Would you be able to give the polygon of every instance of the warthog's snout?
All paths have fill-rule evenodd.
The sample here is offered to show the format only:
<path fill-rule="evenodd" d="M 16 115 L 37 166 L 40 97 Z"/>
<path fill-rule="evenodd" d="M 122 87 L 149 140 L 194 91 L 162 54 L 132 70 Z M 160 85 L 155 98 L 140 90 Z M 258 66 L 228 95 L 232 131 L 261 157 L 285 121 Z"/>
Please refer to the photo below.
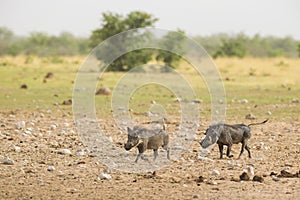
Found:
<path fill-rule="evenodd" d="M 132 145 L 127 143 L 125 143 L 124 146 L 125 150 L 128 151 L 132 148 Z"/>

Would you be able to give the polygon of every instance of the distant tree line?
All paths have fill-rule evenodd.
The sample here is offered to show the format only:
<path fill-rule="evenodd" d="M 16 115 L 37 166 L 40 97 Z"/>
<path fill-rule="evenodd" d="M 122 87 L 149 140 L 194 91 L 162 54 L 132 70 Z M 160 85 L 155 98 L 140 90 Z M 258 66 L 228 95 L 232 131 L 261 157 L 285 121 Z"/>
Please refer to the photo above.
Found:
<path fill-rule="evenodd" d="M 28 37 L 17 36 L 10 30 L 4 27 L 0 27 L 0 56 L 5 55 L 13 55 L 13 56 L 21 54 L 29 55 L 46 56 L 65 56 L 69 55 L 69 56 L 88 53 L 90 49 L 89 44 L 89 39 L 87 38 L 76 37 L 70 33 L 66 32 L 62 32 L 59 36 L 52 36 L 42 32 L 32 32 Z"/>
<path fill-rule="evenodd" d="M 0 27 L 0 56 L 5 55 L 17 55 L 21 54 L 43 56 L 61 56 L 86 55 L 96 46 L 107 38 L 121 32 L 135 28 L 154 26 L 158 19 L 152 15 L 144 12 L 134 11 L 125 16 L 109 12 L 102 14 L 102 23 L 98 29 L 93 30 L 89 38 L 77 37 L 68 32 L 64 32 L 57 36 L 49 35 L 42 32 L 34 32 L 26 37 L 17 36 L 10 30 L 4 27 Z M 203 46 L 206 50 L 213 58 L 224 57 L 237 57 L 242 58 L 246 56 L 259 57 L 277 57 L 281 56 L 294 58 L 300 56 L 300 42 L 290 37 L 279 38 L 279 37 L 255 35 L 251 37 L 241 33 L 239 34 L 216 34 L 208 36 L 196 36 L 192 38 Z M 124 71 L 129 69 L 136 65 L 146 63 L 152 59 L 164 62 L 165 64 L 174 68 L 178 65 L 180 58 L 179 56 L 163 51 L 152 51 L 148 50 L 138 50 L 133 53 L 129 53 L 122 56 L 112 64 L 110 69 L 113 71 Z M 183 37 L 169 33 L 161 39 L 161 44 L 171 48 L 180 49 L 184 41 L 184 31 L 179 30 Z M 109 49 L 111 50 L 98 55 L 98 59 L 104 61 L 107 56 L 105 53 L 110 53 L 117 49 Z M 150 35 L 145 35 L 141 38 L 147 39 Z M 184 55 L 184 48 L 182 52 Z"/>
<path fill-rule="evenodd" d="M 280 56 L 293 58 L 300 57 L 300 41 L 298 41 L 289 36 L 282 38 L 271 36 L 262 36 L 257 34 L 252 37 L 250 37 L 242 33 L 238 34 L 217 34 L 205 37 L 197 36 L 193 38 L 198 42 L 205 48 L 207 52 L 215 58 L 220 57 L 239 57 L 241 58 L 246 56 L 259 57 L 280 57 Z"/>

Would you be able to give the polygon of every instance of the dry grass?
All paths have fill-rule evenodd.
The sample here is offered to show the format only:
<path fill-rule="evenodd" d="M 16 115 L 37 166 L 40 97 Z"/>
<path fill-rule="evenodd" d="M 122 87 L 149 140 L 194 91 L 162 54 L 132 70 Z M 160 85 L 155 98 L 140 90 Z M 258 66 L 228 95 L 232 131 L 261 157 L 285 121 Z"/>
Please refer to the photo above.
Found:
<path fill-rule="evenodd" d="M 300 59 L 276 58 L 246 58 L 242 59 L 232 58 L 221 58 L 214 61 L 219 70 L 225 86 L 228 108 L 227 113 L 227 117 L 231 119 L 243 117 L 247 114 L 252 113 L 261 118 L 272 117 L 276 119 L 289 118 L 298 119 L 299 108 L 299 104 L 291 103 L 292 99 L 296 98 L 300 99 L 300 80 L 298 77 L 300 73 Z M 0 57 L 1 88 L 0 109 L 3 110 L 26 109 L 30 110 L 39 109 L 50 109 L 64 100 L 72 98 L 73 86 L 76 76 L 77 71 L 84 60 L 84 57 L 65 57 L 41 58 L 30 56 L 19 56 L 15 57 Z M 179 105 L 173 102 L 174 96 L 166 89 L 160 88 L 157 94 L 158 86 L 147 86 L 139 89 L 133 95 L 131 105 L 136 114 L 141 114 L 150 109 L 152 99 L 160 103 L 164 106 L 169 105 L 168 111 L 170 112 Z M 202 105 L 201 115 L 207 118 L 210 114 L 210 95 L 201 76 L 196 73 L 192 66 L 183 61 L 177 71 L 189 81 L 196 94 L 197 98 L 205 100 Z M 125 73 L 113 73 L 109 72 L 104 74 L 98 85 L 105 85 L 113 89 L 120 78 Z M 111 102 L 111 97 L 96 96 L 96 106 L 99 112 L 103 114 L 110 112 L 107 106 Z M 44 82 L 44 76 L 49 72 L 54 73 L 54 78 L 48 79 Z M 246 99 L 250 102 L 247 104 L 240 104 L 236 102 L 240 99 Z M 26 90 L 20 89 L 21 84 L 26 84 L 29 88 Z M 62 108 L 71 113 L 71 106 Z M 273 115 L 267 116 L 269 110 Z"/>

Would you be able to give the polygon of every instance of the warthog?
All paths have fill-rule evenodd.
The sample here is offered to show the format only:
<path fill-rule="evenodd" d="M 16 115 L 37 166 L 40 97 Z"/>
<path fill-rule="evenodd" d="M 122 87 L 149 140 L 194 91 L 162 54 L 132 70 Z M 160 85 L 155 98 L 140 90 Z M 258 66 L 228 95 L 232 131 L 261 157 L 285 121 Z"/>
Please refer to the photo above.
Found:
<path fill-rule="evenodd" d="M 253 123 L 248 125 L 242 124 L 229 125 L 227 124 L 218 124 L 212 125 L 207 129 L 205 133 L 206 137 L 200 142 L 202 148 L 206 148 L 211 145 L 215 143 L 217 143 L 219 147 L 220 155 L 220 159 L 224 158 L 223 157 L 223 146 L 225 145 L 227 146 L 227 150 L 226 155 L 230 158 L 234 156 L 230 154 L 231 148 L 233 144 L 235 144 L 242 143 L 242 147 L 238 159 L 243 153 L 245 148 L 247 150 L 249 158 L 251 158 L 250 148 L 247 144 L 247 143 L 251 136 L 251 130 L 250 126 L 262 124 L 267 123 L 268 119 L 260 123 Z"/>
<path fill-rule="evenodd" d="M 147 149 L 153 149 L 154 153 L 154 161 L 156 160 L 158 153 L 158 151 L 159 147 L 163 147 L 167 152 L 167 158 L 170 159 L 168 143 L 169 143 L 169 137 L 167 133 L 165 131 L 165 126 L 164 124 L 163 129 L 147 129 L 142 127 L 136 126 L 132 129 L 128 127 L 127 126 L 128 135 L 128 139 L 125 145 L 124 146 L 127 151 L 133 148 L 133 147 L 137 147 L 139 152 L 139 153 L 136 158 L 135 162 L 137 162 L 140 158 L 144 160 L 148 159 L 144 158 L 143 154 L 146 150 Z"/>

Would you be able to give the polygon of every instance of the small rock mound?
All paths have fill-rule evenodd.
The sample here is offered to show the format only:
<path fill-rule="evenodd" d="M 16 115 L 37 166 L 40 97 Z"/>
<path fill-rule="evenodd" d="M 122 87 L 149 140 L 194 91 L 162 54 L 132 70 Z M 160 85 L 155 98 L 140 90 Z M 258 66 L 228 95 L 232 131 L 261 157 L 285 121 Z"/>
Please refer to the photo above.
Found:
<path fill-rule="evenodd" d="M 44 78 L 47 79 L 53 78 L 54 76 L 55 75 L 51 72 L 48 72 L 45 76 Z"/>
<path fill-rule="evenodd" d="M 253 181 L 262 183 L 264 180 L 262 176 L 259 176 L 255 175 L 252 180 Z"/>
<path fill-rule="evenodd" d="M 250 176 L 245 172 L 243 172 L 240 176 L 240 180 L 243 181 L 249 181 L 250 180 Z"/>
<path fill-rule="evenodd" d="M 62 105 L 72 105 L 72 99 L 67 99 L 69 100 L 64 100 L 62 103 Z"/>
<path fill-rule="evenodd" d="M 23 89 L 28 89 L 28 86 L 26 84 L 22 84 L 20 88 Z"/>
<path fill-rule="evenodd" d="M 253 114 L 249 113 L 251 114 L 247 114 L 245 117 L 245 119 L 250 119 L 248 120 L 256 119 L 256 118 Z"/>
<path fill-rule="evenodd" d="M 96 93 L 96 95 L 106 95 L 107 96 L 111 94 L 111 90 L 107 87 L 103 86 L 105 87 L 101 87 Z"/>

